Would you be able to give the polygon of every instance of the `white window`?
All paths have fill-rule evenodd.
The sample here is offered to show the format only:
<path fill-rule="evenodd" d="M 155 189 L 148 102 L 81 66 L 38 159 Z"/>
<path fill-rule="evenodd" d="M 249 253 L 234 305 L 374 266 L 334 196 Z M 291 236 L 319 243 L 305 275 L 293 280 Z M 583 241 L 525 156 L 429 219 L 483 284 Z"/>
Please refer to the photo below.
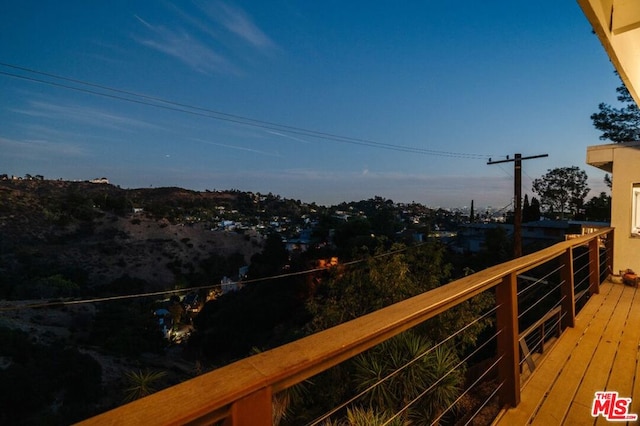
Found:
<path fill-rule="evenodd" d="M 640 237 L 640 184 L 634 184 L 632 191 L 632 207 L 631 230 L 631 234 L 636 237 Z"/>

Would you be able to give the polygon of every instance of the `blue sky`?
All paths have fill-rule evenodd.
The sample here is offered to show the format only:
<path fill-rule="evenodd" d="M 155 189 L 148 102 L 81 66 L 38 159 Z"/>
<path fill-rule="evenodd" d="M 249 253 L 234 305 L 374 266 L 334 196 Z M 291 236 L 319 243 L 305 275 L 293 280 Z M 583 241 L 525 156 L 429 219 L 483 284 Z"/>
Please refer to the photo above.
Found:
<path fill-rule="evenodd" d="M 578 166 L 586 171 L 595 194 L 604 189 L 602 172 L 585 164 L 586 147 L 601 143 L 589 117 L 601 102 L 614 103 L 619 79 L 576 1 L 416 1 L 399 2 L 327 1 L 171 1 L 47 2 L 23 0 L 0 4 L 0 173 L 83 180 L 103 176 L 123 188 L 178 186 L 196 190 L 233 189 L 269 193 L 326 205 L 381 196 L 392 200 L 448 207 L 468 205 L 503 207 L 513 198 L 513 164 L 486 165 L 488 158 L 498 159 L 517 153 L 527 156 L 548 153 L 549 157 L 524 162 L 523 191 L 531 195 L 531 180 L 556 167 Z M 351 139 L 341 141 L 312 134 L 309 130 Z"/>

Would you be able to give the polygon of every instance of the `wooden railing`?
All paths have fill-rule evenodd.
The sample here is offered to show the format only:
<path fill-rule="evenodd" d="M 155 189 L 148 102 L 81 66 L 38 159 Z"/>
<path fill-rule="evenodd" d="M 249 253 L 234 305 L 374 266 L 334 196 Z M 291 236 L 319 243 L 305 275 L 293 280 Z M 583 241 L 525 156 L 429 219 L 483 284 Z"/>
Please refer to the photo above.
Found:
<path fill-rule="evenodd" d="M 495 266 L 324 331 L 242 360 L 192 379 L 84 421 L 83 425 L 186 424 L 211 424 L 223 419 L 227 425 L 270 425 L 272 420 L 272 395 L 328 369 L 487 290 L 494 290 L 496 298 L 497 348 L 499 361 L 498 372 L 501 385 L 499 396 L 501 406 L 516 406 L 520 400 L 520 366 L 517 288 L 517 276 L 545 263 L 559 259 L 563 265 L 561 291 L 563 296 L 560 302 L 562 329 L 573 326 L 576 313 L 573 264 L 573 249 L 587 245 L 589 252 L 589 293 L 599 292 L 602 266 L 610 269 L 613 256 L 613 229 L 607 228 L 592 234 L 563 242 L 529 255 Z M 600 248 L 603 243 L 606 251 L 605 266 L 600 265 Z"/>

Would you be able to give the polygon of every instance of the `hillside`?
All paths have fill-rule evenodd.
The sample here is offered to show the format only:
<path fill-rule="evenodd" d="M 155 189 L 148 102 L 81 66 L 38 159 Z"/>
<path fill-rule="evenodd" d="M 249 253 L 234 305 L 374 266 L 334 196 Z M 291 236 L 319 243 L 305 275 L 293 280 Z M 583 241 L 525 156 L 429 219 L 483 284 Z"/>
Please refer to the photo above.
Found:
<path fill-rule="evenodd" d="M 261 250 L 261 236 L 248 230 L 242 233 L 219 231 L 217 225 L 221 211 L 233 210 L 239 202 L 239 193 L 198 192 L 175 188 L 125 190 L 111 185 L 82 182 L 22 180 L 0 180 L 0 270 L 4 278 L 0 278 L 0 298 L 17 299 L 80 295 L 97 295 L 123 277 L 137 280 L 137 291 L 154 291 L 172 288 L 176 285 L 204 285 L 219 282 L 220 276 L 209 276 L 213 271 L 205 266 L 211 259 L 236 255 L 248 263 L 251 256 Z M 42 281 L 58 275 L 80 287 L 79 294 L 58 294 L 50 288 L 43 288 Z"/>

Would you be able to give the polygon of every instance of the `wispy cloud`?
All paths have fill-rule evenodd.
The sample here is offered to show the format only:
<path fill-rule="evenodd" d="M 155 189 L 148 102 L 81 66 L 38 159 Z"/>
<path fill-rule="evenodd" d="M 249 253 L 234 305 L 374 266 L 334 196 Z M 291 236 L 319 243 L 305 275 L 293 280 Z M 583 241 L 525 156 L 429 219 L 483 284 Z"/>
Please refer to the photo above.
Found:
<path fill-rule="evenodd" d="M 267 156 L 276 157 L 281 157 L 280 153 L 273 153 L 250 148 L 227 144 L 209 141 L 201 139 L 196 138 L 192 138 L 191 140 L 202 143 L 215 146 L 237 150 L 259 154 Z"/>
<path fill-rule="evenodd" d="M 276 44 L 263 32 L 243 10 L 220 1 L 216 6 L 222 13 L 218 15 L 221 23 L 226 29 L 247 43 L 261 50 L 266 49 L 270 50 L 276 48 Z"/>
<path fill-rule="evenodd" d="M 136 15 L 136 19 L 148 30 L 149 35 L 145 37 L 133 37 L 137 42 L 158 51 L 173 57 L 179 60 L 196 71 L 203 73 L 208 73 L 216 71 L 231 72 L 235 72 L 235 68 L 222 56 L 217 53 L 211 48 L 184 30 L 174 30 L 158 25 L 153 25 Z"/>
<path fill-rule="evenodd" d="M 196 13 L 189 13 L 177 5 L 169 5 L 174 16 L 178 16 L 182 25 L 164 25 L 153 23 L 138 15 L 134 15 L 144 30 L 144 35 L 133 35 L 134 40 L 138 43 L 177 59 L 197 72 L 208 74 L 215 72 L 231 74 L 242 74 L 241 68 L 237 63 L 256 53 L 267 55 L 281 50 L 279 46 L 261 29 L 245 11 L 235 6 L 221 2 L 196 2 Z"/>
<path fill-rule="evenodd" d="M 75 157 L 82 157 L 87 155 L 86 151 L 80 146 L 75 144 L 55 142 L 47 140 L 28 139 L 20 140 L 5 138 L 0 136 L 0 150 L 6 155 L 16 158 L 33 159 L 49 159 L 54 156 Z"/>
<path fill-rule="evenodd" d="M 273 131 L 267 131 L 267 133 L 285 138 L 293 140 L 307 144 L 311 144 L 312 142 L 305 140 L 301 138 Z"/>
<path fill-rule="evenodd" d="M 162 129 L 159 126 L 143 121 L 124 116 L 107 111 L 82 105 L 61 105 L 45 101 L 33 100 L 28 102 L 28 108 L 15 108 L 11 111 L 33 117 L 42 118 L 67 122 L 71 121 L 85 125 L 122 130 L 128 130 L 132 128 L 153 129 Z"/>

